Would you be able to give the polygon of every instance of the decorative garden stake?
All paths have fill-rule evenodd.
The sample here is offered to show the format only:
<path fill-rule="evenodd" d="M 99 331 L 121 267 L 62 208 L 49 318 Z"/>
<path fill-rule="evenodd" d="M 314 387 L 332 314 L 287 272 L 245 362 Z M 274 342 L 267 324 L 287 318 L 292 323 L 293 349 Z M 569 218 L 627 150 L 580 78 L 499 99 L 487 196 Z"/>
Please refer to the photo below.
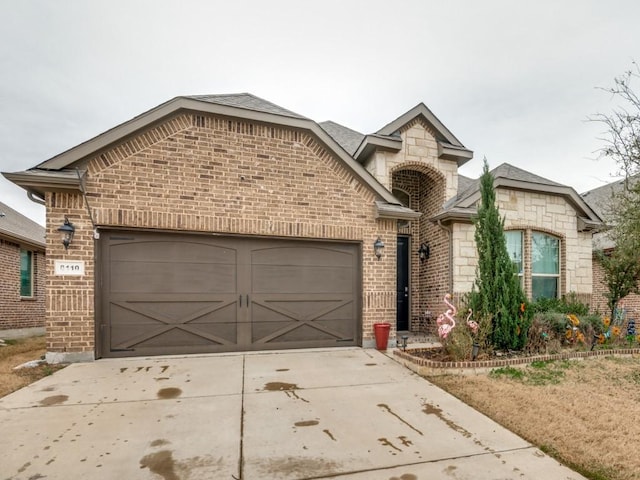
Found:
<path fill-rule="evenodd" d="M 471 318 L 473 313 L 472 309 L 469 309 L 467 317 L 466 322 L 468 326 L 471 330 L 474 336 L 475 335 L 476 335 L 478 331 L 479 326 L 477 322 L 469 319 Z"/>
<path fill-rule="evenodd" d="M 455 306 L 450 302 L 451 296 L 448 292 L 444 298 L 444 302 L 449 308 L 445 313 L 439 315 L 436 321 L 438 326 L 438 334 L 442 339 L 446 339 L 450 333 L 456 325 L 454 316 L 457 314 L 457 310 Z"/>

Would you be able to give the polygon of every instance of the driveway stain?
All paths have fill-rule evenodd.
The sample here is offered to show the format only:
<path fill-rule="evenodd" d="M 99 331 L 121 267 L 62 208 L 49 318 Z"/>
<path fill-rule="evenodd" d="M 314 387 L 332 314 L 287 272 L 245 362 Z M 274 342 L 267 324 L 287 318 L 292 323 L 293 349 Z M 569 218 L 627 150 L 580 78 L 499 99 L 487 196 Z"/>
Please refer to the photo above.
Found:
<path fill-rule="evenodd" d="M 168 450 L 163 450 L 158 452 L 147 455 L 140 459 L 140 468 L 148 468 L 153 473 L 160 476 L 165 480 L 180 480 L 175 471 L 175 462 L 172 455 L 172 451 Z"/>
<path fill-rule="evenodd" d="M 393 411 L 387 404 L 378 404 L 377 406 L 385 410 L 390 414 L 395 417 L 410 428 L 421 435 L 422 436 L 424 436 L 422 432 L 416 428 Z"/>
<path fill-rule="evenodd" d="M 306 421 L 300 421 L 295 423 L 294 425 L 298 427 L 304 427 L 318 425 L 319 423 L 319 421 L 313 420 L 310 420 Z"/>
<path fill-rule="evenodd" d="M 158 389 L 157 396 L 159 399 L 171 399 L 179 397 L 182 393 L 182 391 L 180 388 L 172 387 L 166 387 L 168 388 L 163 388 L 159 390 Z"/>
<path fill-rule="evenodd" d="M 402 452 L 402 450 L 396 446 L 386 438 L 382 437 L 384 438 L 379 438 L 378 440 L 382 445 L 391 447 L 393 449 L 399 452 Z"/>
<path fill-rule="evenodd" d="M 467 438 L 473 437 L 471 433 L 451 420 L 444 417 L 442 409 L 427 403 L 423 403 L 423 412 L 428 415 L 434 415 L 442 421 L 449 427 L 455 431 L 461 434 Z"/>
<path fill-rule="evenodd" d="M 172 443 L 165 439 L 157 439 L 150 443 L 151 448 L 152 447 L 154 447 L 166 445 Z"/>
<path fill-rule="evenodd" d="M 341 465 L 339 463 L 321 458 L 295 457 L 290 457 L 271 458 L 262 460 L 258 467 L 264 474 L 262 478 L 272 478 L 276 476 L 279 478 L 285 477 L 304 477 L 312 475 L 324 475 L 337 473 Z"/>
<path fill-rule="evenodd" d="M 280 382 L 270 382 L 264 385 L 263 391 L 284 391 L 288 397 L 297 399 L 307 403 L 309 403 L 308 400 L 298 395 L 296 391 L 299 387 L 295 384 Z"/>
<path fill-rule="evenodd" d="M 67 401 L 69 397 L 66 395 L 57 395 L 53 396 L 49 396 L 39 401 L 40 405 L 45 406 L 50 406 L 63 403 Z"/>
<path fill-rule="evenodd" d="M 325 429 L 323 431 L 331 440 L 336 441 L 337 441 L 336 439 L 330 431 L 331 430 Z"/>

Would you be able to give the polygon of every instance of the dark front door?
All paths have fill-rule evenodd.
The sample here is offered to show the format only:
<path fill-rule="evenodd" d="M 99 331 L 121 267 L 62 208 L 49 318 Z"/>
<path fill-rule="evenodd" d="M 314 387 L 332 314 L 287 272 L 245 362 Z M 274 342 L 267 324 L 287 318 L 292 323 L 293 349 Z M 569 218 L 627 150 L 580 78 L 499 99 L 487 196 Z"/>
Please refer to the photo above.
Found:
<path fill-rule="evenodd" d="M 409 330 L 409 317 L 410 307 L 409 284 L 409 238 L 405 236 L 399 236 L 397 240 L 397 311 L 396 326 L 398 331 L 405 331 Z"/>
<path fill-rule="evenodd" d="M 104 232 L 101 236 L 102 274 L 102 319 L 100 331 L 102 355 L 108 357 L 233 351 L 357 345 L 359 341 L 359 245 L 309 241 L 135 232 Z"/>

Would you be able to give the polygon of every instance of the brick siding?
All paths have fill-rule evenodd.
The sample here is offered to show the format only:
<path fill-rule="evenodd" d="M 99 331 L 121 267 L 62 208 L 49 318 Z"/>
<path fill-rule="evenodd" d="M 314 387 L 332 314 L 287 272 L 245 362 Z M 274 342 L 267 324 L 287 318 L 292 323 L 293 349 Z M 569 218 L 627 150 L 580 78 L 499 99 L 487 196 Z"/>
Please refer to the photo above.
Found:
<path fill-rule="evenodd" d="M 6 239 L 0 239 L 0 330 L 40 327 L 45 325 L 45 255 L 43 251 L 27 247 L 23 248 L 33 251 L 33 298 L 20 298 L 20 254 L 21 246 Z"/>
<path fill-rule="evenodd" d="M 379 321 L 395 322 L 395 275 L 396 221 L 375 219 L 374 194 L 366 187 L 309 132 L 247 121 L 240 121 L 209 115 L 180 114 L 87 161 L 88 176 L 86 184 L 87 198 L 97 227 L 198 232 L 355 241 L 361 242 L 362 273 L 362 327 L 364 341 L 373 339 L 373 323 Z M 47 193 L 47 237 L 51 239 L 66 214 L 77 229 L 73 243 L 67 252 L 58 241 L 49 241 L 47 318 L 48 348 L 50 352 L 93 352 L 95 347 L 94 292 L 99 291 L 94 284 L 94 247 L 93 228 L 82 196 L 78 194 Z M 52 274 L 54 259 L 84 260 L 87 268 L 85 277 L 57 277 Z M 379 235 L 386 245 L 382 259 L 378 261 L 373 254 L 373 243 Z"/>

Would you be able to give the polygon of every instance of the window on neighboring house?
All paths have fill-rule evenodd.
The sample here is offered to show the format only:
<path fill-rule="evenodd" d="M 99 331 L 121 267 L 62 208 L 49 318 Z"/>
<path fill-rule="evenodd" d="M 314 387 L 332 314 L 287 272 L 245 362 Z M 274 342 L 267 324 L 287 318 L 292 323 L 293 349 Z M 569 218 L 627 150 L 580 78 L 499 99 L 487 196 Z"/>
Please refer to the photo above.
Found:
<path fill-rule="evenodd" d="M 505 232 L 506 243 L 509 256 L 514 265 L 514 271 L 520 278 L 521 284 L 528 296 L 534 300 L 541 298 L 558 298 L 560 294 L 560 240 L 556 237 L 542 232 L 532 231 L 511 230 Z"/>
<path fill-rule="evenodd" d="M 33 297 L 33 252 L 21 249 L 20 254 L 20 297 Z"/>
<path fill-rule="evenodd" d="M 532 296 L 533 300 L 540 298 L 558 298 L 559 294 L 560 252 L 558 238 L 539 232 L 532 232 L 532 247 L 531 251 L 532 261 Z"/>

